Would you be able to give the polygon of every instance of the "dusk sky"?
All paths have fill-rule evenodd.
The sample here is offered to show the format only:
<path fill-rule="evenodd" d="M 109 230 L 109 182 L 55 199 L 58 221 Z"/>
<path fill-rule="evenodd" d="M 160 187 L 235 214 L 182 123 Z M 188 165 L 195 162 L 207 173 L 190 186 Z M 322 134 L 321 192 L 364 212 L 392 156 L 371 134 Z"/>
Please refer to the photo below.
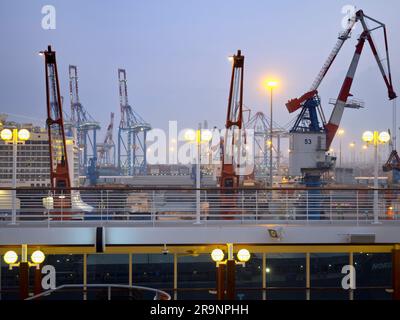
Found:
<path fill-rule="evenodd" d="M 89 1 L 41 1 L 1 0 L 0 5 L 0 31 L 2 46 L 0 53 L 0 113 L 9 113 L 15 121 L 45 123 L 44 61 L 37 53 L 51 44 L 57 53 L 61 89 L 65 99 L 65 107 L 69 114 L 68 64 L 78 65 L 81 102 L 88 111 L 104 127 L 98 138 L 103 139 L 111 110 L 116 113 L 116 128 L 119 121 L 119 108 L 117 68 L 127 69 L 129 99 L 132 106 L 152 127 L 167 128 L 168 120 L 177 120 L 180 128 L 197 126 L 198 122 L 207 120 L 210 126 L 224 127 L 231 67 L 227 57 L 240 49 L 245 56 L 244 104 L 253 110 L 267 112 L 269 107 L 263 80 L 269 77 L 277 78 L 280 84 L 274 96 L 275 121 L 283 126 L 293 118 L 293 114 L 289 115 L 284 105 L 287 100 L 299 96 L 307 91 L 337 40 L 338 33 L 343 30 L 341 24 L 343 18 L 342 7 L 349 4 L 363 10 L 368 15 L 385 23 L 387 27 L 393 79 L 396 93 L 400 93 L 400 20 L 398 16 L 400 5 L 399 0 L 383 1 L 263 1 L 209 0 Z M 392 102 L 388 101 L 386 88 L 370 49 L 366 43 L 352 90 L 354 98 L 365 100 L 366 108 L 358 110 L 345 110 L 342 125 L 346 132 L 345 142 L 355 141 L 361 145 L 360 136 L 365 129 L 385 130 L 392 127 Z M 361 27 L 359 24 L 345 45 L 319 90 L 325 114 L 328 119 L 333 106 L 328 104 L 329 98 L 336 98 L 350 62 Z M 43 6 L 48 4 L 56 7 L 56 30 L 43 30 L 41 24 Z M 381 38 L 375 37 L 381 53 L 383 48 Z"/>

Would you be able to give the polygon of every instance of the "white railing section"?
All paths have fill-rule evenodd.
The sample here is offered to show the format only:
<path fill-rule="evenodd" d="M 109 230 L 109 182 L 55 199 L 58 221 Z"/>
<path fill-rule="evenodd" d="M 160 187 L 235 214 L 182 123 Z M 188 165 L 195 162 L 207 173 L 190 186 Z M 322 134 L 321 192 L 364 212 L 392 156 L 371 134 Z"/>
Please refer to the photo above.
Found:
<path fill-rule="evenodd" d="M 137 223 L 157 225 L 171 223 L 189 223 L 199 221 L 204 224 L 222 222 L 262 223 L 266 221 L 289 222 L 299 223 L 303 222 L 322 221 L 338 222 L 345 221 L 359 223 L 379 220 L 391 222 L 400 220 L 400 189 L 383 189 L 375 190 L 378 194 L 377 211 L 374 211 L 374 189 L 246 189 L 228 190 L 223 193 L 217 189 L 200 189 L 200 202 L 196 198 L 196 189 L 153 189 L 149 188 L 137 189 L 83 189 L 53 191 L 42 189 L 17 189 L 15 202 L 12 201 L 12 189 L 0 189 L 0 226 L 16 223 L 20 225 L 33 223 L 50 225 L 62 223 L 80 223 L 100 221 L 102 223 L 123 223 L 132 224 Z"/>

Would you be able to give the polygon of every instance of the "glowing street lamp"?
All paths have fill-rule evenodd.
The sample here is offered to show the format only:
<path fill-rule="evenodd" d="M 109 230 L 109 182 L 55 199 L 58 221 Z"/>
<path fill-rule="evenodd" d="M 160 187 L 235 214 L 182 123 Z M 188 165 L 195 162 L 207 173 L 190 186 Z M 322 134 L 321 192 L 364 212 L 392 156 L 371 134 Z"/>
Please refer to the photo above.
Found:
<path fill-rule="evenodd" d="M 211 253 L 211 257 L 213 261 L 217 263 L 222 261 L 224 258 L 224 252 L 220 249 L 216 248 L 218 249 L 214 249 Z"/>
<path fill-rule="evenodd" d="M 9 267 L 10 271 L 14 267 L 19 267 L 19 275 L 20 299 L 26 299 L 29 294 L 29 268 L 33 267 L 37 268 L 35 272 L 40 272 L 40 265 L 45 261 L 45 255 L 42 251 L 38 250 L 35 251 L 31 254 L 30 261 L 28 259 L 28 248 L 27 244 L 22 244 L 21 249 L 21 259 L 22 260 L 18 261 L 19 256 L 15 251 L 11 250 L 6 252 L 3 258 L 5 262 Z M 40 277 L 35 276 L 35 290 L 39 287 Z"/>
<path fill-rule="evenodd" d="M 30 136 L 30 132 L 26 129 L 22 129 L 18 131 L 18 139 L 22 141 L 26 141 L 29 140 Z"/>
<path fill-rule="evenodd" d="M 12 188 L 12 220 L 11 224 L 16 224 L 16 203 L 17 171 L 17 147 L 19 142 L 23 142 L 27 141 L 30 137 L 30 132 L 26 129 L 21 129 L 19 130 L 15 128 L 11 130 L 12 129 L 4 128 L 0 133 L 0 138 L 7 143 L 11 143 L 13 147 L 13 153 Z"/>
<path fill-rule="evenodd" d="M 206 143 L 212 140 L 212 131 L 205 129 L 201 130 L 201 124 L 199 124 L 199 129 L 196 131 L 192 129 L 188 129 L 184 132 L 183 136 L 184 140 L 191 143 L 195 143 L 197 145 L 196 170 L 196 220 L 195 224 L 200 224 L 201 222 L 200 194 L 201 180 L 200 174 L 201 158 L 201 144 Z"/>
<path fill-rule="evenodd" d="M 251 255 L 250 254 L 249 250 L 245 249 L 240 249 L 237 254 L 237 257 L 240 262 L 245 262 L 249 261 Z"/>
<path fill-rule="evenodd" d="M 371 143 L 374 139 L 374 133 L 371 131 L 365 131 L 362 136 L 362 140 L 367 143 Z"/>
<path fill-rule="evenodd" d="M 234 299 L 235 295 L 235 265 L 239 264 L 244 267 L 246 262 L 248 262 L 251 256 L 250 251 L 244 248 L 240 249 L 237 253 L 237 260 L 234 259 L 233 247 L 233 243 L 227 243 L 227 252 L 228 254 L 227 259 L 224 260 L 224 253 L 220 248 L 215 249 L 211 252 L 211 256 L 212 260 L 216 263 L 217 269 L 217 299 L 219 300 L 224 299 L 225 285 L 225 265 L 226 267 L 227 281 L 226 296 L 227 299 Z"/>
<path fill-rule="evenodd" d="M 338 130 L 339 142 L 339 164 L 340 168 L 342 164 L 342 136 L 344 135 L 345 131 L 344 129 L 340 129 Z"/>
<path fill-rule="evenodd" d="M 40 264 L 44 262 L 45 258 L 45 254 L 40 250 L 38 250 L 34 251 L 31 255 L 31 261 L 28 261 L 27 256 L 27 245 L 22 245 L 22 248 L 21 261 L 17 262 L 19 257 L 18 255 L 15 251 L 11 250 L 10 250 L 6 252 L 3 258 L 4 262 L 8 265 L 10 270 L 14 267 L 18 267 L 23 263 L 28 263 L 29 268 L 30 267 L 35 267 L 38 269 L 40 268 Z"/>
<path fill-rule="evenodd" d="M 18 256 L 16 252 L 11 250 L 5 253 L 4 258 L 3 258 L 6 263 L 7 264 L 11 266 L 11 265 L 15 265 L 15 264 L 18 260 Z"/>
<path fill-rule="evenodd" d="M 380 144 L 384 144 L 390 141 L 391 138 L 389 133 L 384 131 L 379 133 L 378 131 L 365 131 L 362 136 L 362 140 L 367 144 L 367 146 L 372 144 L 374 147 L 374 199 L 373 204 L 374 220 L 374 224 L 379 224 L 379 219 L 378 198 L 378 175 L 379 171 L 378 156 L 378 147 Z"/>
<path fill-rule="evenodd" d="M 277 81 L 273 80 L 269 80 L 265 82 L 267 83 L 266 84 L 267 88 L 273 88 L 277 87 L 278 83 Z"/>
<path fill-rule="evenodd" d="M 12 140 L 13 134 L 11 130 L 9 129 L 3 129 L 0 134 L 1 139 L 5 141 L 7 141 Z"/>
<path fill-rule="evenodd" d="M 272 141 L 273 133 L 273 89 L 277 87 L 278 85 L 278 81 L 276 80 L 271 79 L 264 82 L 267 89 L 270 93 L 270 135 L 270 139 L 269 152 L 269 184 L 272 189 L 273 181 L 273 160 L 272 162 L 273 156 L 273 145 Z"/>
<path fill-rule="evenodd" d="M 351 160 L 353 164 L 356 162 L 355 159 L 355 146 L 356 146 L 355 142 L 351 142 L 350 144 L 349 142 L 349 146 L 351 150 L 351 154 L 352 158 Z"/>
<path fill-rule="evenodd" d="M 45 258 L 45 254 L 41 251 L 39 250 L 35 250 L 31 255 L 31 260 L 33 263 L 34 264 L 39 265 L 44 262 Z"/>

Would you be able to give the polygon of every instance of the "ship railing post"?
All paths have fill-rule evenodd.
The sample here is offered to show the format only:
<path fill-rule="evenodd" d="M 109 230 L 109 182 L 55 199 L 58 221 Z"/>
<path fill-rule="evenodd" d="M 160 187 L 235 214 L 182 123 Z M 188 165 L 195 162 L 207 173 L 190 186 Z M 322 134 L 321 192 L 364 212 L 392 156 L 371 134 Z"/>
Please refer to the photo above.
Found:
<path fill-rule="evenodd" d="M 357 226 L 359 223 L 359 192 L 357 189 L 356 194 L 356 216 Z"/>
<path fill-rule="evenodd" d="M 109 190 L 106 190 L 106 217 L 107 221 L 110 220 L 109 213 Z"/>
<path fill-rule="evenodd" d="M 306 220 L 308 224 L 309 216 L 309 192 L 310 191 L 306 190 Z"/>
<path fill-rule="evenodd" d="M 104 204 L 103 199 L 103 190 L 101 190 L 100 197 L 100 218 L 102 222 L 103 220 L 103 208 Z"/>
<path fill-rule="evenodd" d="M 258 220 L 258 190 L 256 190 L 255 193 L 255 213 L 256 215 L 255 219 Z"/>
<path fill-rule="evenodd" d="M 289 220 L 289 213 L 288 198 L 288 190 L 285 190 L 285 210 L 286 220 Z"/>
<path fill-rule="evenodd" d="M 60 198 L 61 208 L 61 213 L 60 211 L 61 215 L 61 221 L 63 221 L 63 213 L 64 215 L 63 210 L 63 202 L 64 202 L 63 198 L 64 200 L 63 195 L 64 197 L 63 192 L 63 190 L 61 190 L 61 193 L 59 197 Z"/>
<path fill-rule="evenodd" d="M 155 214 L 156 216 L 155 209 L 155 192 L 153 189 L 152 194 L 151 213 L 153 228 L 155 225 Z"/>

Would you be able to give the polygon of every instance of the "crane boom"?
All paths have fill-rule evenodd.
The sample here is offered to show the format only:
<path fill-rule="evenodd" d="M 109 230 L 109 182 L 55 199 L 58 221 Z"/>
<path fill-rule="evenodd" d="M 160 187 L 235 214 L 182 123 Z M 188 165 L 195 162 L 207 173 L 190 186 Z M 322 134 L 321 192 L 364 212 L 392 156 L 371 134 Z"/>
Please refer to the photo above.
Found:
<path fill-rule="evenodd" d="M 340 123 L 348 97 L 351 96 L 350 90 L 353 82 L 353 80 L 366 39 L 369 44 L 379 68 L 388 91 L 388 97 L 390 101 L 396 98 L 396 93 L 394 92 L 391 78 L 390 65 L 387 41 L 386 36 L 385 25 L 374 19 L 372 20 L 377 23 L 384 29 L 387 70 L 387 74 L 378 53 L 376 47 L 371 35 L 371 31 L 368 27 L 364 18 L 366 17 L 360 9 L 357 13 L 358 20 L 360 20 L 364 30 L 360 36 L 351 62 L 345 79 L 343 83 L 337 99 L 329 121 L 325 126 L 327 137 L 326 148 L 329 149 Z"/>
<path fill-rule="evenodd" d="M 107 145 L 113 143 L 113 134 L 114 118 L 114 114 L 115 113 L 111 112 L 110 121 L 109 126 L 108 124 L 106 135 L 104 141 L 104 145 Z"/>
<path fill-rule="evenodd" d="M 339 35 L 338 39 L 335 45 L 324 64 L 314 81 L 309 91 L 313 91 L 318 89 L 318 88 L 328 71 L 333 62 L 337 56 L 343 45 L 348 38 L 350 38 L 351 32 L 354 26 L 357 21 L 356 16 L 354 17 L 349 19 L 348 28 L 347 26 L 346 30 L 339 34 Z"/>
<path fill-rule="evenodd" d="M 239 162 L 237 158 L 240 156 L 240 151 L 235 150 L 235 145 L 240 137 L 237 136 L 241 134 L 241 131 L 243 124 L 243 86 L 244 64 L 244 56 L 242 55 L 240 50 L 238 50 L 236 55 L 233 56 L 232 71 L 228 103 L 227 115 L 225 127 L 226 129 L 222 158 L 222 168 L 220 184 L 221 188 L 237 188 L 239 185 L 239 177 L 236 172 L 235 167 Z"/>
<path fill-rule="evenodd" d="M 64 126 L 62 107 L 58 74 L 56 60 L 56 54 L 49 45 L 47 51 L 41 52 L 45 57 L 46 92 L 47 112 L 47 118 L 46 123 L 48 131 L 50 160 L 50 172 L 51 188 L 70 188 L 71 184 L 69 174 L 67 153 Z"/>

